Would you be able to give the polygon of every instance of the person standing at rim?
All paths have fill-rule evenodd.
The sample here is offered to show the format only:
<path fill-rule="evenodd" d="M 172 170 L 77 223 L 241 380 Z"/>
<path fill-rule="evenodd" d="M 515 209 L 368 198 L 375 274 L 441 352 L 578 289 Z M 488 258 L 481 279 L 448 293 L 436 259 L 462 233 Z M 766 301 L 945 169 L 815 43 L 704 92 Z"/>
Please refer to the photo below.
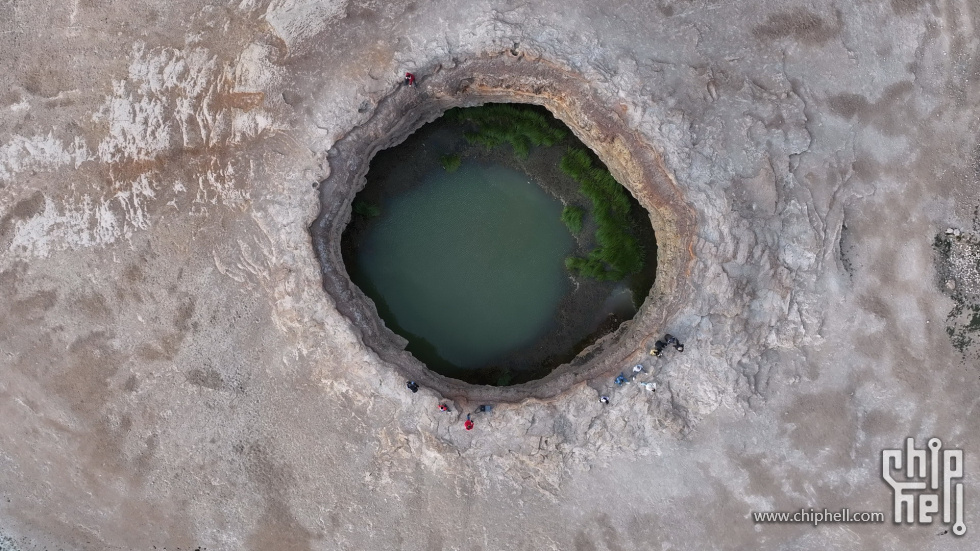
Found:
<path fill-rule="evenodd" d="M 654 348 L 650 349 L 650 354 L 656 357 L 661 357 L 664 349 L 667 345 L 663 341 L 657 340 L 654 345 Z"/>
<path fill-rule="evenodd" d="M 679 352 L 683 352 L 684 346 L 677 338 L 670 334 L 665 334 L 664 339 L 667 345 L 671 345 Z"/>

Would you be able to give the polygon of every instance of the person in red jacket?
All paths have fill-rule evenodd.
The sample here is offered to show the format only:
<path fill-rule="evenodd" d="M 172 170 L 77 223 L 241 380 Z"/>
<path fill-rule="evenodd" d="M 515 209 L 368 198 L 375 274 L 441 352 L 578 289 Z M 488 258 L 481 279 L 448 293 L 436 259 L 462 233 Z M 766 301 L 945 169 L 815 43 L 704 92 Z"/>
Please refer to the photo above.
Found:
<path fill-rule="evenodd" d="M 408 86 L 413 87 L 415 82 L 415 76 L 413 73 L 407 72 L 406 71 L 404 81 Z"/>
<path fill-rule="evenodd" d="M 467 417 L 465 423 L 464 421 L 464 426 L 467 431 L 472 430 L 474 426 L 473 422 L 470 418 L 470 414 L 467 414 Z"/>

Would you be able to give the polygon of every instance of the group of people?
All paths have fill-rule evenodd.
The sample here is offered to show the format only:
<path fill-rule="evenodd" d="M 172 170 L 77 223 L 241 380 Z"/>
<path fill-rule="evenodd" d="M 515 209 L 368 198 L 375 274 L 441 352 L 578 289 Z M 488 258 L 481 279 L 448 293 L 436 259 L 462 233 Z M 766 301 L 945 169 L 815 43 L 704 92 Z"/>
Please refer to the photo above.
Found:
<path fill-rule="evenodd" d="M 474 429 L 474 423 L 471 417 L 473 414 L 468 413 L 464 422 L 464 428 L 468 431 Z M 489 405 L 481 405 L 477 407 L 476 412 L 481 413 L 489 413 L 493 407 Z M 446 413 L 451 413 L 451 409 L 446 403 L 441 403 L 437 406 L 439 410 Z"/>
<path fill-rule="evenodd" d="M 638 375 L 646 372 L 642 364 L 638 364 L 633 367 L 631 376 L 629 378 L 622 372 L 613 380 L 618 387 L 635 381 Z M 647 390 L 652 392 L 656 392 L 657 385 L 656 382 L 640 382 L 639 384 Z M 599 401 L 603 404 L 609 404 L 609 397 L 606 395 L 601 395 Z"/>
<path fill-rule="evenodd" d="M 638 364 L 633 367 L 631 376 L 629 378 L 622 372 L 613 380 L 618 387 L 634 381 L 640 373 L 645 373 L 646 371 L 642 364 Z M 649 391 L 656 391 L 656 382 L 641 382 L 639 384 Z M 600 399 L 603 403 L 608 403 L 608 397 L 604 396 L 600 397 Z M 607 398 L 604 400 L 601 398 Z"/>
<path fill-rule="evenodd" d="M 665 334 L 663 340 L 657 340 L 654 345 L 654 347 L 650 350 L 650 354 L 656 357 L 661 357 L 664 349 L 668 346 L 673 346 L 677 352 L 683 352 L 684 346 L 677 338 L 670 334 Z"/>
<path fill-rule="evenodd" d="M 473 415 L 468 413 L 464 422 L 464 428 L 468 431 L 473 429 L 475 425 L 471 417 Z M 417 393 L 420 387 L 416 382 L 411 380 L 406 382 L 406 387 L 413 393 Z M 484 404 L 477 407 L 476 413 L 489 413 L 492 409 L 491 405 Z M 445 403 L 439 403 L 437 407 L 441 412 L 448 413 L 452 412 L 451 408 Z"/>
<path fill-rule="evenodd" d="M 657 340 L 649 353 L 658 358 L 662 356 L 664 350 L 669 346 L 673 346 L 677 352 L 683 352 L 684 346 L 676 337 L 670 334 L 665 334 L 662 340 Z M 643 364 L 637 364 L 632 369 L 632 373 L 629 378 L 622 372 L 615 378 L 614 382 L 618 386 L 635 381 L 638 375 L 646 372 Z M 468 413 L 464 422 L 464 428 L 468 431 L 473 429 L 475 425 L 471 417 L 473 415 Z M 657 386 L 656 382 L 639 382 L 647 391 L 656 392 Z M 412 393 L 417 393 L 420 387 L 415 381 L 407 381 L 406 386 Z M 437 408 L 442 412 L 451 413 L 451 408 L 445 403 L 440 403 Z M 475 412 L 486 413 L 493 408 L 489 405 L 480 405 Z M 607 395 L 601 395 L 599 401 L 603 404 L 608 404 L 610 400 Z M 411 73 L 406 73 L 406 81 L 408 84 Z M 414 75 L 412 77 L 410 85 L 414 84 Z"/>
<path fill-rule="evenodd" d="M 670 334 L 665 334 L 662 340 L 657 340 L 649 353 L 658 358 L 662 356 L 664 350 L 669 346 L 673 346 L 677 352 L 683 352 L 684 346 L 676 337 Z M 641 364 L 637 364 L 632 369 L 632 374 L 629 378 L 622 372 L 613 380 L 617 386 L 621 386 L 635 380 L 638 375 L 645 372 L 645 367 Z M 641 382 L 639 384 L 649 391 L 656 392 L 657 387 L 656 382 Z M 601 395 L 599 401 L 603 404 L 609 404 L 609 397 L 606 395 Z"/>

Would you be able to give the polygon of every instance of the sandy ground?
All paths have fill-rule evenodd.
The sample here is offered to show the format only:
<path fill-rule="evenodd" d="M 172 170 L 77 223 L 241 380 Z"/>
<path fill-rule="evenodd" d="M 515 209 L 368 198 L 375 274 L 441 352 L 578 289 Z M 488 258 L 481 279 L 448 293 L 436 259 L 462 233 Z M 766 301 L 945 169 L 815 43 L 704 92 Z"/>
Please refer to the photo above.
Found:
<path fill-rule="evenodd" d="M 978 408 L 980 325 L 976 320 L 980 72 L 980 4 L 967 0 L 893 0 L 889 2 L 474 2 L 247 0 L 232 2 L 36 2 L 0 3 L 0 278 L 0 519 L 0 549 L 463 549 L 977 549 L 980 528 Z M 413 395 L 324 292 L 308 229 L 319 208 L 319 183 L 341 164 L 329 151 L 397 89 L 402 72 L 418 72 L 422 89 L 436 68 L 507 52 L 570 71 L 659 154 L 697 220 L 686 305 L 668 313 L 665 327 L 686 341 L 687 351 L 648 365 L 660 389 L 614 388 L 610 376 L 579 383 L 553 398 L 499 406 L 467 433 L 459 412 L 440 414 L 431 388 Z M 892 523 L 892 491 L 881 477 L 882 450 L 901 447 L 907 436 L 964 451 L 966 536 L 955 537 L 941 518 L 927 526 Z M 882 524 L 755 524 L 750 512 L 812 509 L 885 512 Z"/>

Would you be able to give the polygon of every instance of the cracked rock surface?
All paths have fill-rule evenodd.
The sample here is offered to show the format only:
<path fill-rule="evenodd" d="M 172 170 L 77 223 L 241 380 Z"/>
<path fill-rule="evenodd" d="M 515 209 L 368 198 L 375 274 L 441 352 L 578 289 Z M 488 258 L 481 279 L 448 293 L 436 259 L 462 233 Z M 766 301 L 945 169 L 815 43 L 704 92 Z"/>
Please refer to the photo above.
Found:
<path fill-rule="evenodd" d="M 0 68 L 0 382 L 0 549 L 732 549 L 976 549 L 980 518 L 976 492 L 980 371 L 973 336 L 970 283 L 977 281 L 974 216 L 979 203 L 980 5 L 970 0 L 659 2 L 413 1 L 60 2 L 0 3 Z M 691 218 L 682 288 L 648 330 L 668 330 L 685 341 L 685 351 L 647 359 L 641 384 L 612 385 L 612 377 L 631 365 L 606 365 L 562 390 L 498 405 L 467 432 L 461 422 L 476 404 L 428 385 L 410 394 L 402 374 L 364 340 L 364 324 L 351 322 L 324 286 L 309 232 L 332 175 L 351 167 L 336 145 L 401 95 L 432 93 L 443 72 L 497 58 L 566 73 L 657 159 Z M 900 446 L 936 437 L 966 454 L 966 536 L 941 533 L 949 526 L 894 526 L 891 489 L 881 480 L 881 450 Z M 754 524 L 750 512 L 810 509 L 886 512 L 884 524 Z M 571 84 L 549 90 L 556 104 L 574 105 Z M 405 70 L 419 75 L 418 91 L 398 87 Z M 946 228 L 962 228 L 962 237 L 942 253 Z M 482 77 L 507 86 L 507 72 Z M 445 397 L 454 411 L 437 411 Z"/>

